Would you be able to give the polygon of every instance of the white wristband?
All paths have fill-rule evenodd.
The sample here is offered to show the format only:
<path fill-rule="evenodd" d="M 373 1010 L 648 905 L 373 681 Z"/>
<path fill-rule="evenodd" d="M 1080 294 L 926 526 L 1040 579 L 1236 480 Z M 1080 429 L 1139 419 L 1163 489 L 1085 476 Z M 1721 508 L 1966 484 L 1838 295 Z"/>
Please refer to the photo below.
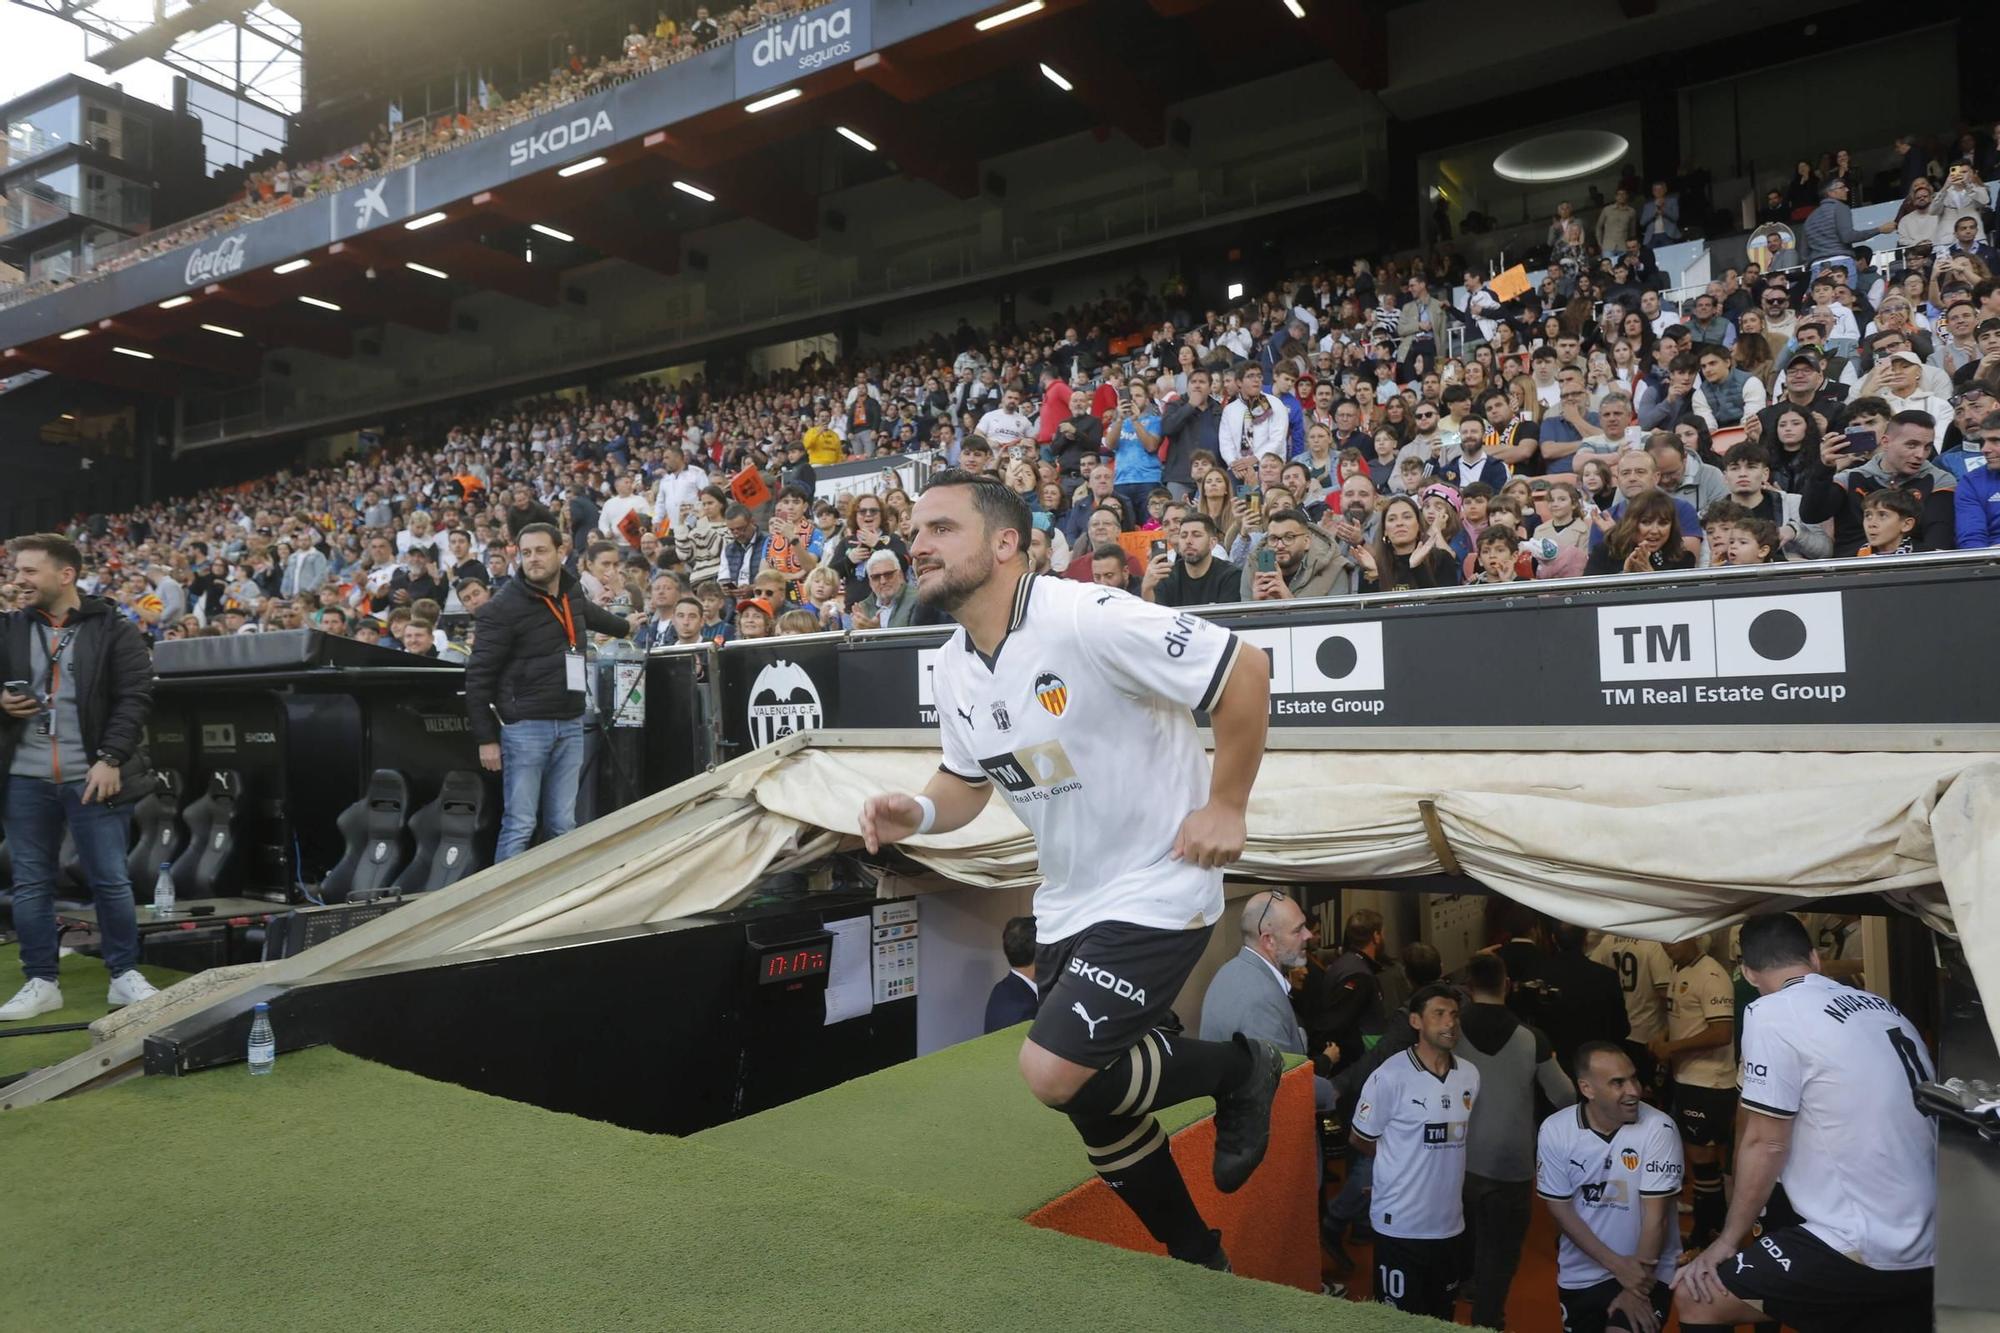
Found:
<path fill-rule="evenodd" d="M 936 822 L 936 807 L 931 799 L 921 794 L 913 797 L 922 812 L 921 818 L 915 831 L 916 835 L 928 834 Z"/>

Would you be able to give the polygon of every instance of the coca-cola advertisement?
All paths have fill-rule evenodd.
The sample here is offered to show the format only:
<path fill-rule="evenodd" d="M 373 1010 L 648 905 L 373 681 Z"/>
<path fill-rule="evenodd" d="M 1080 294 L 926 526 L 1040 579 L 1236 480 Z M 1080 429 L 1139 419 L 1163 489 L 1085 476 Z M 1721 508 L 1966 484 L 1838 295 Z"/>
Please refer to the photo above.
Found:
<path fill-rule="evenodd" d="M 189 254 L 185 269 L 185 281 L 190 286 L 211 281 L 234 274 L 243 268 L 246 255 L 246 242 L 244 233 L 236 232 L 211 245 L 198 245 Z"/>

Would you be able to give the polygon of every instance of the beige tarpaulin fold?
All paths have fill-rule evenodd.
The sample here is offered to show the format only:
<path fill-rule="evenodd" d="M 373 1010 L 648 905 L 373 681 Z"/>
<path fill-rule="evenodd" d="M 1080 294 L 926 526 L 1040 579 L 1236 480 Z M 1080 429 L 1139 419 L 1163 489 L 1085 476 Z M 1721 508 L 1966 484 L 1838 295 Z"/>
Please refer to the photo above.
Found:
<path fill-rule="evenodd" d="M 1942 794 L 1930 817 L 1939 871 L 1950 901 L 1951 920 L 1995 1028 L 1996 1038 L 2000 1038 L 2000 978 L 2000 910 L 1996 910 L 1995 894 L 2000 892 L 2000 762 L 1988 760 L 1970 768 Z"/>
<path fill-rule="evenodd" d="M 1719 926 L 1757 908 L 1861 891 L 1885 893 L 1942 929 L 1956 929 L 1984 993 L 2000 995 L 2000 912 L 1987 898 L 2000 870 L 2000 762 L 1980 754 L 1399 753 L 1278 750 L 1266 754 L 1250 810 L 1250 841 L 1239 871 L 1288 881 L 1377 880 L 1436 873 L 1442 865 L 1419 803 L 1434 809 L 1437 836 L 1465 873 L 1558 919 L 1666 940 Z M 937 769 L 937 750 L 824 747 L 800 736 L 665 793 L 660 793 L 305 952 L 231 983 L 232 993 L 259 984 L 305 983 L 361 968 L 667 921 L 739 905 L 765 875 L 858 843 L 858 808 L 871 792 L 920 789 Z M 980 887 L 1029 887 L 1037 881 L 1033 842 L 1005 804 L 996 799 L 964 830 L 907 844 L 910 856 L 949 879 Z M 0 1108 L 32 1103 L 131 1071 L 144 1033 L 179 1015 L 160 1014 L 72 1061 L 8 1088 Z M 1117 837 L 1121 808 L 1147 797 L 1147 775 L 1137 770 L 1118 791 L 1077 793 L 1101 809 L 1105 837 Z"/>
<path fill-rule="evenodd" d="M 2000 766 L 1975 754 L 1490 754 L 1281 751 L 1266 754 L 1251 804 L 1249 844 L 1238 871 L 1301 881 L 1408 877 L 1441 870 L 1417 803 L 1433 801 L 1445 837 L 1466 874 L 1559 919 L 1666 940 L 1717 927 L 1763 906 L 1854 892 L 1887 892 L 1938 925 L 1948 920 L 1934 889 L 1941 873 L 1930 821 L 1943 793 L 1994 788 Z M 854 834 L 859 803 L 868 792 L 918 789 L 937 767 L 931 751 L 808 749 L 762 772 L 748 793 L 766 810 L 815 827 Z M 1033 885 L 1034 849 L 1024 829 L 997 799 L 966 830 L 905 845 L 912 858 L 952 880 L 994 887 Z M 1120 802 L 1144 798 L 1144 774 L 1135 773 L 1130 789 L 1078 798 L 1103 801 L 1106 836 L 1115 836 Z"/>

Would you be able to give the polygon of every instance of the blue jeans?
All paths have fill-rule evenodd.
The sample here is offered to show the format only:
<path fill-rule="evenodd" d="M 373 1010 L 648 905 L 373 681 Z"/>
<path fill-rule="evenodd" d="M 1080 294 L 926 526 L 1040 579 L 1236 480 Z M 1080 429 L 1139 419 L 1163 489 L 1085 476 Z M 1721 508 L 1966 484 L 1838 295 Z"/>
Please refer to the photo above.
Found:
<path fill-rule="evenodd" d="M 1147 500 L 1153 490 L 1165 488 L 1162 481 L 1144 482 L 1114 485 L 1114 493 L 1125 501 L 1135 527 L 1143 526 L 1148 520 Z"/>
<path fill-rule="evenodd" d="M 1348 1158 L 1346 1179 L 1336 1197 L 1325 1209 L 1329 1217 L 1345 1224 L 1351 1224 L 1365 1219 L 1368 1215 L 1374 1160 L 1374 1155 L 1351 1152 Z"/>
<path fill-rule="evenodd" d="M 575 808 L 585 746 L 582 717 L 565 721 L 525 720 L 501 726 L 503 812 L 495 859 L 497 863 L 527 850 L 539 822 L 546 841 L 561 836 L 576 827 Z"/>
<path fill-rule="evenodd" d="M 97 908 L 103 960 L 113 978 L 136 966 L 140 955 L 135 908 L 127 866 L 130 807 L 82 803 L 83 780 L 58 784 L 42 779 L 10 775 L 7 779 L 4 818 L 0 818 L 13 861 L 13 921 L 20 940 L 22 966 L 27 979 L 58 980 L 58 939 L 53 902 L 65 823 L 73 837 L 83 872 Z"/>

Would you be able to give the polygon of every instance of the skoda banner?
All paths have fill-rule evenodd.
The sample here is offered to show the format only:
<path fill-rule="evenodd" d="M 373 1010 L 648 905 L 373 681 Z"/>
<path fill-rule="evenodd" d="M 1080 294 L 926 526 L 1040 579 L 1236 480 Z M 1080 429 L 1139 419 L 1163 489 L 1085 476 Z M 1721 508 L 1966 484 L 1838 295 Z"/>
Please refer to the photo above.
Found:
<path fill-rule="evenodd" d="M 1796 726 L 1817 731 L 1893 725 L 1946 730 L 1989 725 L 1973 667 L 1962 683 L 1940 680 L 1913 687 L 1879 645 L 1924 642 L 1926 660 L 1968 663 L 2000 661 L 2000 585 L 1989 566 L 1965 564 L 1753 578 L 1541 591 L 1526 583 L 1518 595 L 1452 596 L 1316 607 L 1225 607 L 1202 611 L 1267 655 L 1271 669 L 1273 727 L 1434 729 L 1438 746 L 1461 745 L 1468 730 L 1562 728 L 1575 748 L 1616 747 L 1620 730 L 1641 727 Z M 724 720 L 732 744 L 762 744 L 818 714 L 829 729 L 929 729 L 938 725 L 930 672 L 947 630 L 817 639 L 787 655 L 786 670 L 765 672 L 769 649 L 730 649 L 721 656 L 725 683 L 747 672 L 763 684 L 743 682 Z"/>

